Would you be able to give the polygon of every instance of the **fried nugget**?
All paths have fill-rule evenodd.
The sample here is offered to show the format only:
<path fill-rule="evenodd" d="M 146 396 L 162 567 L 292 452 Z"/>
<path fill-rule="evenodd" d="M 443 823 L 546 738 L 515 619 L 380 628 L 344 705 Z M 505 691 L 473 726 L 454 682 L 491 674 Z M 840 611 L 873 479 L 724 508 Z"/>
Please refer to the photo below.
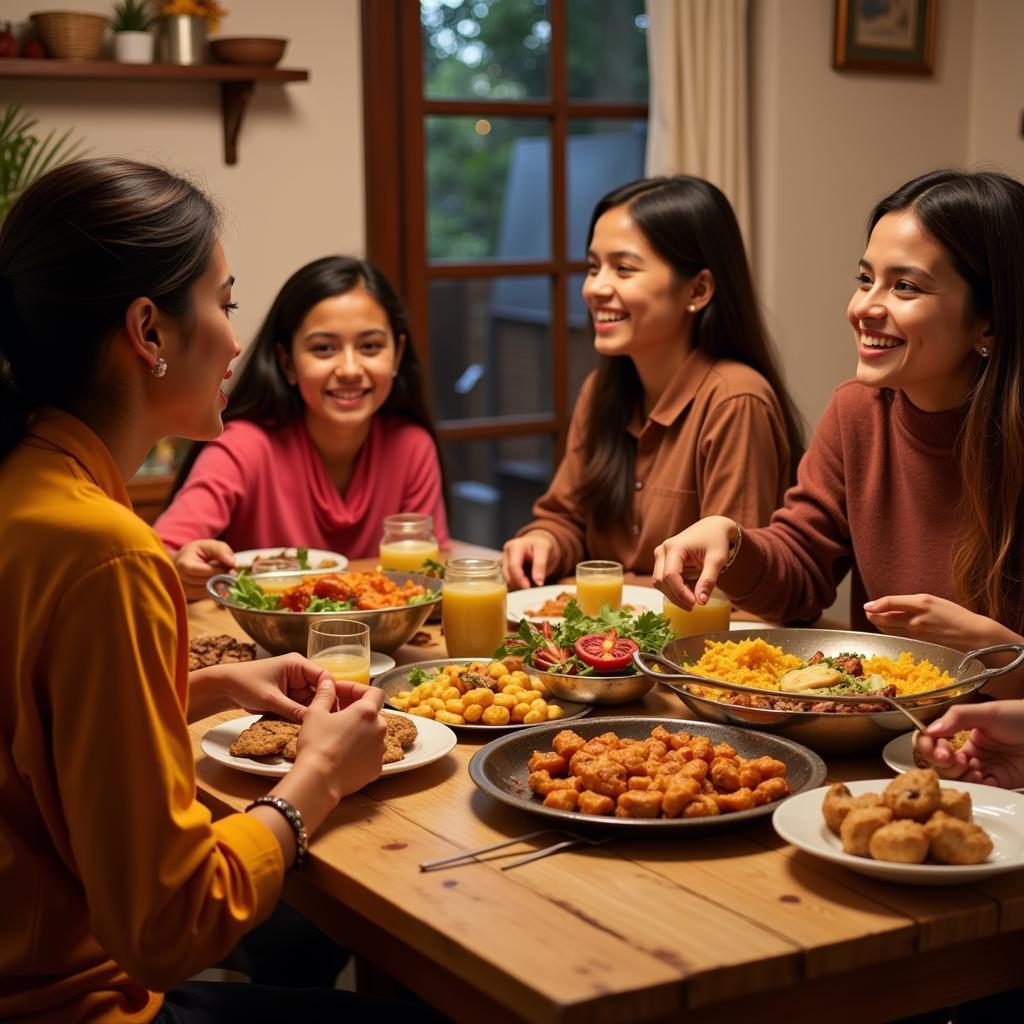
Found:
<path fill-rule="evenodd" d="M 403 750 L 408 750 L 414 743 L 418 734 L 416 724 L 411 718 L 387 713 L 383 713 L 387 728 L 387 739 L 393 739 L 400 745 Z"/>
<path fill-rule="evenodd" d="M 861 807 L 850 809 L 843 819 L 839 831 L 844 852 L 854 855 L 865 857 L 869 856 L 869 843 L 875 832 L 893 821 L 893 811 L 886 807 Z"/>
<path fill-rule="evenodd" d="M 659 790 L 641 791 L 631 791 L 620 794 L 616 802 L 615 816 L 625 818 L 658 818 L 662 806 L 663 795 Z"/>
<path fill-rule="evenodd" d="M 924 861 L 929 851 L 929 840 L 923 825 L 909 818 L 903 818 L 891 822 L 873 832 L 869 839 L 868 852 L 874 860 L 912 864 L 918 864 Z"/>
<path fill-rule="evenodd" d="M 923 827 L 929 846 L 932 857 L 941 864 L 958 865 L 969 865 L 981 863 L 987 859 L 993 848 L 992 840 L 980 826 L 967 822 L 942 811 L 937 811 Z"/>
<path fill-rule="evenodd" d="M 965 791 L 941 787 L 940 792 L 940 811 L 952 816 L 962 821 L 970 823 L 972 819 L 972 802 L 970 794 Z"/>
<path fill-rule="evenodd" d="M 941 799 L 938 774 L 932 769 L 915 769 L 899 776 L 888 784 L 883 794 L 885 804 L 892 810 L 895 817 L 924 821 L 941 806 Z"/>

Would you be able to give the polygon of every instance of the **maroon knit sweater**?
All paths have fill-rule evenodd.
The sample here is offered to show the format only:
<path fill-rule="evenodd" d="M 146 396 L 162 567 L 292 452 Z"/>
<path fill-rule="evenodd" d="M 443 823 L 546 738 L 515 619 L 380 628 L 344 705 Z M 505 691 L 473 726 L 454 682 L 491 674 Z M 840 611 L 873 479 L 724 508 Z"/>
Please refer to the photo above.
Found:
<path fill-rule="evenodd" d="M 896 594 L 928 593 L 955 601 L 951 562 L 957 531 L 960 479 L 954 443 L 964 421 L 965 408 L 930 414 L 917 409 L 900 391 L 872 389 L 853 379 L 837 387 L 798 470 L 798 480 L 767 527 L 744 531 L 740 558 L 721 578 L 720 585 L 738 607 L 773 621 L 811 620 L 834 602 L 837 584 L 852 570 L 851 628 L 873 630 L 862 610 L 863 601 Z"/>

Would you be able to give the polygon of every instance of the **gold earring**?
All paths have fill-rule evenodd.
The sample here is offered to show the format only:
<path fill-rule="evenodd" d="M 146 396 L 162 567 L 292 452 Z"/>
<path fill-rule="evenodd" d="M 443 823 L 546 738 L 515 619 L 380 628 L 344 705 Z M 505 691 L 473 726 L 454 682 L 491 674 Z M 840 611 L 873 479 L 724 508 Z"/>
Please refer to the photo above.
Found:
<path fill-rule="evenodd" d="M 692 314 L 697 313 L 697 308 L 694 303 L 690 303 L 688 307 L 688 311 Z"/>

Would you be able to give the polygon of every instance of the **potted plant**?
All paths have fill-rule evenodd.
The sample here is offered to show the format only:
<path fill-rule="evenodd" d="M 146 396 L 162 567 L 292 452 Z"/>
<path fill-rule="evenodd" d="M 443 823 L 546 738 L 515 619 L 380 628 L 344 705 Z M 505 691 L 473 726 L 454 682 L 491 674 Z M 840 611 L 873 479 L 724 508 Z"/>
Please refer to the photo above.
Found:
<path fill-rule="evenodd" d="M 71 128 L 58 137 L 54 128 L 42 140 L 32 132 L 38 122 L 22 110 L 20 103 L 14 102 L 0 110 L 0 223 L 4 218 L 19 194 L 46 171 L 84 155 L 83 142 L 71 138 Z"/>
<path fill-rule="evenodd" d="M 114 34 L 114 52 L 116 61 L 128 63 L 151 63 L 153 58 L 153 37 L 150 30 L 157 19 L 147 11 L 145 0 L 119 0 L 114 6 L 112 15 L 109 21 Z"/>

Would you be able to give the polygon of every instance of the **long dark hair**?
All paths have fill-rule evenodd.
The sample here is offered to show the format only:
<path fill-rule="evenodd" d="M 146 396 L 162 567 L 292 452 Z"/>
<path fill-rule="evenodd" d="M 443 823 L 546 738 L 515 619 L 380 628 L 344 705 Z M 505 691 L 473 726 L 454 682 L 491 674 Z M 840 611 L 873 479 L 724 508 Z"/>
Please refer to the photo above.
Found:
<path fill-rule="evenodd" d="M 754 368 L 767 380 L 779 400 L 790 450 L 790 484 L 803 451 L 801 420 L 784 383 L 777 356 L 760 313 L 738 223 L 729 202 L 717 187 L 698 177 L 681 175 L 638 180 L 610 192 L 596 204 L 587 241 L 592 239 L 596 223 L 603 214 L 618 206 L 627 205 L 632 219 L 657 254 L 672 267 L 679 280 L 687 281 L 706 268 L 713 274 L 715 288 L 712 300 L 694 317 L 693 344 L 714 359 L 733 359 Z M 585 434 L 586 470 L 576 498 L 590 510 L 595 526 L 605 530 L 626 517 L 632 504 L 634 449 L 626 428 L 636 411 L 642 407 L 643 388 L 632 359 L 627 356 L 600 357 L 592 397 L 592 410 Z"/>
<path fill-rule="evenodd" d="M 46 173 L 17 199 L 0 229 L 0 458 L 6 456 L 23 437 L 32 410 L 45 404 L 70 410 L 95 387 L 96 365 L 129 305 L 137 298 L 147 296 L 165 313 L 187 323 L 192 312 L 191 286 L 206 270 L 219 230 L 219 213 L 211 200 L 192 183 L 160 167 L 123 159 L 95 158 L 71 163 Z"/>
<path fill-rule="evenodd" d="M 911 210 L 926 231 L 941 244 L 968 287 L 968 314 L 988 321 L 992 337 L 989 357 L 978 361 L 977 374 L 968 397 L 965 421 L 958 442 L 961 480 L 960 537 L 953 554 L 953 576 L 959 599 L 969 608 L 1018 629 L 1024 613 L 1024 537 L 1019 526 L 1024 519 L 1024 184 L 1000 173 L 938 170 L 910 180 L 877 205 L 869 218 L 868 235 L 886 213 Z"/>
<path fill-rule="evenodd" d="M 390 393 L 379 412 L 399 416 L 418 424 L 428 431 L 441 458 L 440 445 L 425 396 L 421 367 L 413 345 L 405 307 L 382 272 L 370 261 L 343 256 L 327 256 L 303 266 L 288 279 L 275 298 L 249 350 L 223 419 L 252 421 L 269 430 L 278 430 L 304 417 L 305 404 L 297 387 L 289 384 L 280 366 L 277 349 L 291 350 L 295 333 L 310 310 L 325 299 L 344 294 L 361 285 L 383 309 L 396 344 L 401 337 L 405 338 L 404 352 Z M 189 451 L 175 481 L 174 492 L 183 485 L 203 445 L 197 442 Z"/>

